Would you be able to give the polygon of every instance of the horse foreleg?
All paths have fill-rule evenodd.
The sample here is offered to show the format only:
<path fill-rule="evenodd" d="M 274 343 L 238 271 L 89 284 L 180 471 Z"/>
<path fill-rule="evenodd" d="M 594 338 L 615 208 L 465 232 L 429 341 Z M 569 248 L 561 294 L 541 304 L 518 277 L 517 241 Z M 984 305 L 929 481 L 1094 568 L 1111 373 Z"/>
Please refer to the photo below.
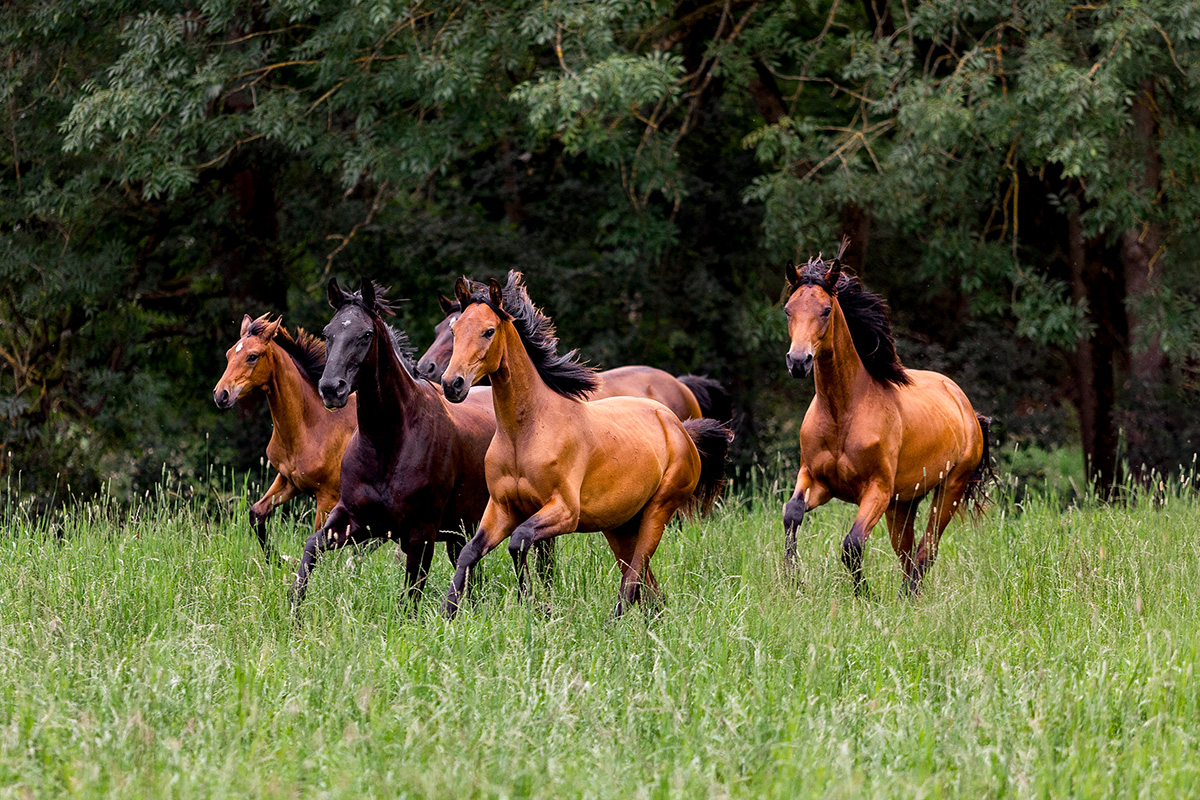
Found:
<path fill-rule="evenodd" d="M 958 509 L 968 484 L 968 477 L 962 479 L 941 484 L 934 491 L 932 495 L 930 515 L 926 529 L 907 575 L 905 587 L 909 595 L 914 596 L 920 593 L 922 578 L 936 558 L 941 536 Z"/>
<path fill-rule="evenodd" d="M 509 548 L 517 578 L 519 591 L 523 599 L 529 599 L 531 595 L 529 583 L 527 559 L 529 550 L 534 543 L 548 542 L 555 536 L 573 531 L 578 524 L 578 510 L 561 497 L 555 496 L 537 512 L 514 529 L 509 540 Z"/>
<path fill-rule="evenodd" d="M 552 538 L 538 541 L 533 544 L 535 567 L 544 588 L 548 589 L 552 586 L 555 569 L 555 542 Z"/>
<path fill-rule="evenodd" d="M 415 615 L 418 609 L 432 561 L 435 545 L 434 531 L 427 534 L 410 538 L 409 549 L 406 554 L 406 596 L 409 606 L 409 613 Z"/>
<path fill-rule="evenodd" d="M 463 597 L 470 573 L 484 556 L 508 537 L 516 526 L 516 522 L 507 512 L 500 509 L 494 502 L 489 500 L 479 527 L 476 533 L 464 547 L 458 557 L 455 571 L 448 594 L 443 606 L 443 612 L 448 619 L 453 619 L 456 615 Z"/>
<path fill-rule="evenodd" d="M 890 488 L 876 483 L 870 486 L 860 499 L 858 513 L 849 533 L 845 537 L 842 544 L 842 559 L 852 578 L 855 594 L 860 596 L 867 595 L 869 591 L 863 573 L 863 557 L 867 538 L 888 507 L 890 498 Z"/>
<path fill-rule="evenodd" d="M 826 503 L 831 498 L 827 487 L 815 480 L 808 469 L 802 466 L 798 474 L 796 487 L 793 496 L 784 506 L 783 519 L 785 534 L 785 559 L 789 569 L 795 571 L 798 567 L 797 544 L 797 535 L 806 512 Z"/>
<path fill-rule="evenodd" d="M 259 500 L 250 507 L 249 512 L 250 523 L 256 535 L 265 556 L 270 557 L 274 556 L 267 536 L 266 521 L 278 506 L 295 497 L 300 491 L 279 472 L 276 477 L 267 491 Z"/>
<path fill-rule="evenodd" d="M 353 541 L 364 530 L 354 522 L 343 506 L 337 506 L 331 513 L 324 526 L 309 537 L 307 541 L 297 569 L 296 576 L 290 591 L 292 609 L 298 620 L 299 606 L 306 594 L 309 578 L 319 557 L 328 550 L 339 548 Z"/>

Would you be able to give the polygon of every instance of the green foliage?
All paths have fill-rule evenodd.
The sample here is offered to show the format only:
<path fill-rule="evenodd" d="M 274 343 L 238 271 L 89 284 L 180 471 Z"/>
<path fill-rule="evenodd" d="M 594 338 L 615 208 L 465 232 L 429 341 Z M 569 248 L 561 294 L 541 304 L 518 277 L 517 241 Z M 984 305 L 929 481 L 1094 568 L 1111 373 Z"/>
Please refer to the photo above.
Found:
<path fill-rule="evenodd" d="M 319 329 L 325 313 L 319 285 L 330 275 L 377 277 L 414 301 L 400 318 L 420 344 L 435 313 L 431 295 L 462 273 L 485 276 L 520 266 L 568 342 L 605 366 L 639 362 L 712 374 L 732 387 L 743 416 L 742 465 L 794 450 L 794 426 L 808 395 L 779 368 L 782 321 L 774 312 L 781 261 L 831 249 L 844 232 L 854 235 L 866 284 L 890 298 L 900 330 L 953 376 L 970 382 L 988 351 L 1038 397 L 1021 408 L 1061 405 L 1071 390 L 1057 374 L 1077 341 L 1105 329 L 1071 277 L 1064 228 L 1077 215 L 1083 236 L 1111 249 L 1129 232 L 1163 225 L 1162 278 L 1127 306 L 1139 329 L 1117 334 L 1159 343 L 1185 377 L 1200 348 L 1192 316 L 1199 259 L 1186 234 L 1200 223 L 1199 18 L 1192 5 L 1157 0 L 1068 7 L 1056 2 L 893 2 L 877 21 L 863 4 L 598 2 L 428 3 L 208 0 L 201 4 L 71 1 L 0 9 L 0 110 L 10 142 L 0 149 L 0 278 L 14 300 L 0 302 L 6 359 L 0 386 L 4 463 L 47 488 L 60 472 L 81 488 L 121 476 L 130 490 L 156 478 L 164 460 L 185 475 L 202 474 L 205 458 L 246 469 L 257 464 L 267 427 L 261 409 L 218 416 L 206 398 L 241 313 L 286 312 L 288 322 Z M 1013 417 L 1010 432 L 1048 443 L 1045 422 L 1028 422 L 1001 376 L 971 389 L 981 408 Z M 1146 140 L 1132 115 L 1149 86 L 1153 93 L 1160 192 L 1144 186 Z M 998 330 L 1035 346 L 1032 356 L 992 346 Z M 1186 393 L 1187 377 L 1168 381 Z"/>

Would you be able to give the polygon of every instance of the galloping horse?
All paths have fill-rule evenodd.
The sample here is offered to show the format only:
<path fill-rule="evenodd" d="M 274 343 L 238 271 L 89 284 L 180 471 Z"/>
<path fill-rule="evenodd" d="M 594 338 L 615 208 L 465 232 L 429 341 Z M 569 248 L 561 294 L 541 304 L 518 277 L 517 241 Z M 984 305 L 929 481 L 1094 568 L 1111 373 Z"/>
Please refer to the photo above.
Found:
<path fill-rule="evenodd" d="M 473 382 L 490 375 L 497 428 L 485 460 L 490 498 L 476 534 L 462 550 L 444 609 L 451 619 L 457 613 L 468 576 L 485 554 L 507 538 L 522 596 L 529 594 L 526 558 L 531 545 L 565 533 L 603 531 L 622 571 L 618 616 L 640 598 L 643 584 L 656 595 L 662 594 L 649 565 L 667 523 L 688 501 L 712 499 L 721 487 L 730 431 L 715 420 L 699 419 L 683 422 L 661 403 L 644 398 L 614 397 L 592 402 L 581 402 L 596 386 L 595 372 L 577 362 L 575 350 L 560 357 L 551 321 L 532 304 L 517 272 L 510 272 L 504 289 L 493 279 L 485 289 L 474 289 L 464 278 L 454 287 L 463 312 L 454 322 L 454 348 L 442 382 L 447 401 L 463 402 Z"/>
<path fill-rule="evenodd" d="M 842 559 L 852 577 L 856 593 L 867 591 L 862 565 L 865 541 L 880 518 L 886 516 L 893 546 L 905 576 L 904 590 L 917 595 L 923 575 L 935 559 L 941 535 L 958 508 L 971 501 L 981 511 L 982 483 L 991 466 L 988 453 L 989 419 L 976 414 L 960 388 L 948 377 L 932 371 L 906 370 L 897 357 L 884 300 L 864 289 L 856 278 L 841 272 L 841 258 L 848 243 L 844 240 L 837 256 L 828 264 L 818 256 L 799 269 L 789 261 L 786 270 L 789 297 L 785 306 L 791 344 L 785 360 L 791 377 L 802 378 L 815 371 L 816 394 L 800 427 L 801 463 L 794 494 L 784 508 L 785 554 L 793 569 L 796 563 L 796 534 L 806 512 L 825 504 L 831 497 L 858 505 L 857 517 L 842 544 Z M 919 547 L 914 550 L 914 520 L 921 499 L 932 492 L 931 515 Z"/>
<path fill-rule="evenodd" d="M 265 495 L 250 507 L 249 518 L 265 554 L 272 555 L 266 531 L 266 521 L 276 508 L 299 494 L 314 496 L 317 504 L 315 527 L 319 529 L 339 498 L 341 457 L 357 423 L 354 400 L 331 415 L 323 406 L 316 390 L 325 364 L 325 343 L 299 329 L 294 339 L 282 325 L 282 319 L 268 321 L 269 314 L 253 320 L 246 314 L 242 320 L 239 340 L 226 352 L 227 366 L 214 391 L 214 403 L 223 410 L 231 407 L 239 398 L 256 389 L 262 389 L 267 397 L 274 429 L 265 455 L 278 473 Z"/>
<path fill-rule="evenodd" d="M 459 531 L 478 522 L 488 499 L 482 462 L 495 428 L 488 390 L 478 390 L 468 402 L 451 407 L 434 385 L 414 378 L 389 340 L 394 333 L 381 316 L 393 312 L 380 287 L 364 279 L 359 292 L 346 293 L 332 277 L 326 290 L 335 314 L 325 329 L 328 361 L 318 387 L 326 408 L 343 408 L 356 390 L 358 428 L 348 444 L 341 464 L 341 493 L 324 526 L 308 539 L 291 592 L 293 607 L 298 609 L 317 558 L 325 551 L 374 539 L 397 539 L 406 559 L 408 595 L 414 609 L 419 601 L 437 540 L 446 542 L 451 563 L 455 563 L 465 537 Z"/>
<path fill-rule="evenodd" d="M 601 371 L 596 374 L 597 386 L 585 399 L 592 400 L 618 396 L 645 397 L 656 400 L 671 409 L 682 420 L 707 417 L 728 423 L 733 415 L 728 393 L 718 382 L 705 376 L 693 375 L 673 376 L 663 370 L 647 366 L 633 365 Z M 445 318 L 435 326 L 435 340 L 417 363 L 416 371 L 418 375 L 432 381 L 440 380 L 450 359 L 454 341 L 451 327 L 462 311 L 461 303 L 439 294 L 438 299 Z"/>

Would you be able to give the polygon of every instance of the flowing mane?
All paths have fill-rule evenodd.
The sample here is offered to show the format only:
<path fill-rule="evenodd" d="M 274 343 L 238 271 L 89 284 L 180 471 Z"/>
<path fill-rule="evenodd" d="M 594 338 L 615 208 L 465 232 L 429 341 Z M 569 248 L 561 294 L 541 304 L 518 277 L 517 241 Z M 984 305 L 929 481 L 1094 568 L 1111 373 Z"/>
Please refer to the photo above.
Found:
<path fill-rule="evenodd" d="M 273 340 L 292 358 L 303 377 L 316 388 L 325 367 L 325 344 L 317 337 L 308 333 L 302 328 L 298 328 L 295 337 L 281 324 Z M 262 337 L 269 324 L 269 313 L 252 321 L 247 331 L 247 335 Z"/>
<path fill-rule="evenodd" d="M 394 301 L 389 300 L 386 295 L 391 289 L 373 281 L 375 293 L 375 301 L 373 307 L 369 307 L 362 297 L 361 291 L 348 292 L 344 293 L 347 301 L 356 305 L 381 320 L 384 315 L 392 315 L 396 314 Z M 415 368 L 417 352 L 415 346 L 411 344 L 407 333 L 385 322 L 384 324 L 390 336 L 394 350 L 405 370 L 415 377 Z"/>
<path fill-rule="evenodd" d="M 855 348 L 869 374 L 879 382 L 894 385 L 909 385 L 911 381 L 896 352 L 894 337 L 891 330 L 887 304 L 883 298 L 865 289 L 857 277 L 842 271 L 838 276 L 835 287 L 830 287 L 826 278 L 831 265 L 818 254 L 799 269 L 799 280 L 790 286 L 789 294 L 804 285 L 818 286 L 836 297 L 845 319 Z"/>
<path fill-rule="evenodd" d="M 472 293 L 466 305 L 484 303 L 503 319 L 512 322 L 538 374 L 548 387 L 562 396 L 583 400 L 598 387 L 599 383 L 594 369 L 581 361 L 578 350 L 572 350 L 562 355 L 557 354 L 558 342 L 552 320 L 533 304 L 522 281 L 522 273 L 510 269 L 502 294 L 503 309 L 496 306 L 490 301 L 487 285 L 472 283 Z"/>

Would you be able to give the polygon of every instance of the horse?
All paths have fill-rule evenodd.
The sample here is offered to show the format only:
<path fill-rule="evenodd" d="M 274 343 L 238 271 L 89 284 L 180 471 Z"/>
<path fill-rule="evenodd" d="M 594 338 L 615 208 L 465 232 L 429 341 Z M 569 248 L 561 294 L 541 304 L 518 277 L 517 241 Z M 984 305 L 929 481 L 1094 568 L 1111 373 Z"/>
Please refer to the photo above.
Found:
<path fill-rule="evenodd" d="M 357 393 L 357 427 L 341 460 L 341 494 L 323 526 L 307 540 L 290 594 L 293 609 L 298 613 L 315 561 L 328 550 L 372 540 L 396 539 L 406 559 L 407 597 L 413 611 L 418 607 L 437 541 L 445 541 L 452 566 L 466 537 L 461 532 L 478 523 L 488 499 L 482 460 L 496 428 L 488 389 L 475 390 L 467 401 L 451 406 L 434 384 L 414 378 L 395 346 L 384 346 L 394 334 L 404 344 L 407 340 L 383 321 L 383 315 L 395 313 L 384 288 L 364 279 L 358 292 L 346 292 L 333 277 L 327 284 L 327 297 L 336 312 L 324 331 L 327 342 L 326 366 L 317 387 L 326 408 L 346 408 L 352 392 Z"/>
<path fill-rule="evenodd" d="M 274 428 L 265 455 L 277 474 L 264 495 L 249 510 L 250 523 L 266 556 L 272 556 L 265 523 L 277 507 L 302 493 L 316 498 L 315 528 L 319 529 L 338 500 L 340 488 L 340 467 L 342 455 L 357 423 L 354 397 L 344 407 L 331 414 L 323 406 L 316 388 L 325 364 L 325 343 L 299 329 L 294 337 L 282 326 L 282 317 L 270 322 L 268 313 L 256 319 L 244 315 L 238 341 L 226 351 L 227 365 L 213 392 L 214 402 L 219 408 L 228 409 L 240 398 L 259 388 L 266 394 Z"/>
<path fill-rule="evenodd" d="M 532 545 L 565 533 L 603 531 L 622 572 L 616 616 L 640 600 L 643 585 L 659 599 L 663 595 L 649 565 L 666 525 L 679 509 L 690 502 L 712 502 L 723 483 L 726 452 L 732 434 L 722 423 L 707 419 L 680 420 L 668 407 L 647 398 L 618 397 L 582 402 L 597 386 L 595 371 L 578 362 L 577 350 L 559 356 L 552 321 L 531 303 L 519 272 L 510 271 L 503 289 L 494 278 L 484 289 L 460 278 L 454 289 L 462 310 L 453 324 L 454 346 L 442 380 L 444 396 L 453 403 L 465 401 L 472 384 L 490 375 L 497 427 L 485 460 L 489 499 L 477 532 L 461 551 L 443 612 L 451 619 L 457 614 L 468 577 L 483 556 L 507 538 L 521 596 L 529 597 L 527 554 Z"/>
<path fill-rule="evenodd" d="M 983 508 L 983 483 L 990 470 L 989 447 L 990 419 L 976 414 L 964 393 L 951 379 L 937 372 L 905 369 L 897 356 L 885 301 L 865 289 L 857 278 L 840 271 L 848 240 L 844 240 L 836 257 L 827 264 L 819 254 L 799 269 L 789 260 L 785 273 L 788 283 L 785 311 L 790 342 L 785 364 L 793 379 L 815 374 L 815 393 L 800 430 L 801 462 L 794 493 L 784 507 L 785 557 L 793 571 L 796 566 L 796 535 L 806 513 L 835 498 L 859 506 L 854 522 L 842 543 L 841 554 L 857 594 L 869 593 L 862 567 L 865 542 L 880 518 L 886 516 L 891 539 L 904 576 L 901 594 L 918 595 L 923 577 L 935 559 L 942 534 L 955 513 L 972 502 L 978 514 Z M 921 499 L 932 493 L 932 510 L 920 545 L 914 549 L 914 520 Z"/>
<path fill-rule="evenodd" d="M 682 420 L 707 417 L 729 423 L 733 417 L 730 396 L 720 383 L 706 376 L 696 375 L 673 376 L 663 370 L 647 366 L 631 365 L 598 372 L 596 389 L 586 399 L 594 400 L 617 396 L 647 397 L 656 400 L 671 409 Z M 452 325 L 461 312 L 461 303 L 438 293 L 438 303 L 445 317 L 434 327 L 435 340 L 417 362 L 416 371 L 418 375 L 431 381 L 439 381 L 449 361 L 453 347 Z"/>

